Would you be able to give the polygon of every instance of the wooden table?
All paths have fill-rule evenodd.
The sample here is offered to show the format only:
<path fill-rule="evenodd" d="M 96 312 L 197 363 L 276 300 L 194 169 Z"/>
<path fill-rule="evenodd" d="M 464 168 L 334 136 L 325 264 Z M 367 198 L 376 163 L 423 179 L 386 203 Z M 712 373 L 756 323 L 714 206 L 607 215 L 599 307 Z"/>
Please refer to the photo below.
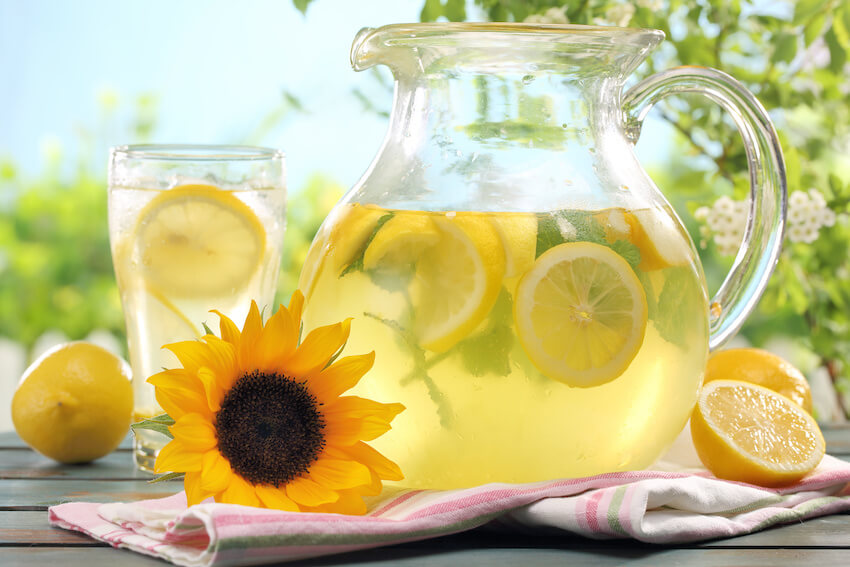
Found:
<path fill-rule="evenodd" d="M 296 565 L 323 566 L 354 564 L 364 566 L 397 566 L 475 565 L 532 567 L 547 565 L 675 565 L 698 566 L 802 565 L 821 567 L 850 564 L 850 514 L 843 514 L 771 529 L 754 534 L 696 545 L 659 546 L 628 542 L 599 542 L 573 537 L 508 537 L 478 532 L 301 562 Z M 116 565 L 128 567 L 162 565 L 167 563 L 124 550 L 116 550 L 78 533 L 50 527 L 47 520 L 47 506 L 70 501 L 113 502 L 165 496 L 181 489 L 180 483 L 147 484 L 147 476 L 133 469 L 128 441 L 112 454 L 92 464 L 80 466 L 59 465 L 31 451 L 11 432 L 0 435 L 0 567 L 29 566 L 54 564 L 62 567 Z M 850 461 L 850 427 L 831 427 L 824 430 L 830 454 Z"/>

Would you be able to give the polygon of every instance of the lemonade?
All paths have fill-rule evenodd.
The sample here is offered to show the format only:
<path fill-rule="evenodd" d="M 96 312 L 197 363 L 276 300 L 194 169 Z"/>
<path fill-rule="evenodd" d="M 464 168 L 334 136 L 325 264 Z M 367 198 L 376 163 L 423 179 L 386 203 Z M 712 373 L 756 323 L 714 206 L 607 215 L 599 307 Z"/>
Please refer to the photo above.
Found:
<path fill-rule="evenodd" d="M 689 240 L 665 210 L 613 210 L 535 213 L 432 212 L 384 209 L 373 205 L 341 204 L 324 223 L 308 255 L 299 285 L 306 295 L 305 331 L 345 317 L 355 317 L 347 349 L 353 352 L 376 350 L 375 366 L 351 393 L 386 402 L 401 402 L 408 408 L 396 420 L 391 431 L 374 442 L 374 447 L 401 465 L 407 486 L 451 488 L 494 482 L 521 482 L 643 468 L 652 463 L 682 429 L 695 402 L 707 354 L 707 302 L 702 274 L 693 262 Z"/>
<path fill-rule="evenodd" d="M 144 187 L 144 181 L 110 184 L 109 203 L 110 236 L 114 266 L 126 319 L 129 351 L 134 378 L 134 421 L 163 413 L 156 401 L 153 387 L 146 383 L 147 378 L 163 369 L 179 367 L 178 359 L 162 345 L 201 337 L 203 322 L 217 323 L 217 318 L 209 312 L 215 308 L 234 320 L 241 321 L 247 314 L 252 299 L 269 308 L 275 292 L 284 226 L 285 193 L 282 184 L 265 186 L 258 182 L 227 185 L 227 190 L 204 181 L 184 180 L 172 175 L 171 187 Z M 152 470 L 156 453 L 168 439 L 156 433 L 141 431 L 136 433 L 136 462 L 141 468 Z"/>

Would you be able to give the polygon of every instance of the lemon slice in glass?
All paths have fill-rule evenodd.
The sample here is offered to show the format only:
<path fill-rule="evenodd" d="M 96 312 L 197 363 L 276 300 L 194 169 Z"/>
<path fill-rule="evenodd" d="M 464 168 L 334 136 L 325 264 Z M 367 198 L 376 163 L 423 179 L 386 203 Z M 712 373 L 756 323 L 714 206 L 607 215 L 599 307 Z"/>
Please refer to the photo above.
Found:
<path fill-rule="evenodd" d="M 415 276 L 411 284 L 411 297 L 414 308 L 414 332 L 423 348 L 438 352 L 447 350 L 470 333 L 484 320 L 498 298 L 505 269 L 505 254 L 499 237 L 494 227 L 484 216 L 458 213 L 452 216 L 435 216 L 433 221 L 439 232 L 439 240 L 422 253 L 417 262 Z"/>
<path fill-rule="evenodd" d="M 585 387 L 600 385 L 616 378 L 625 371 L 642 346 L 647 320 L 647 305 L 644 290 L 630 265 L 620 256 L 609 248 L 594 242 L 561 243 L 542 254 L 518 285 L 514 307 L 514 316 L 519 338 L 527 355 L 543 374 L 572 386 Z"/>
<path fill-rule="evenodd" d="M 144 278 L 154 288 L 169 296 L 193 297 L 221 295 L 244 285 L 260 265 L 264 253 L 266 236 L 261 222 L 250 208 L 230 192 L 208 185 L 182 185 L 159 194 L 141 212 L 134 234 L 136 251 Z"/>

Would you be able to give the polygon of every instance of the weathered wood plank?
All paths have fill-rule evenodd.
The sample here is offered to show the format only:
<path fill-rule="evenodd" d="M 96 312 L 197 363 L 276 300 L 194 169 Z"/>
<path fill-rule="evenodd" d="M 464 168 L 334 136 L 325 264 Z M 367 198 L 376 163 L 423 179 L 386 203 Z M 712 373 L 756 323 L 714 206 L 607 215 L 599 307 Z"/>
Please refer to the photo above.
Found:
<path fill-rule="evenodd" d="M 0 482 L 0 510 L 40 510 L 55 504 L 74 501 L 97 502 L 134 501 L 168 496 L 182 490 L 182 481 L 173 481 L 151 484 L 143 480 L 113 480 L 98 482 L 82 479 L 56 480 L 33 480 L 7 479 Z"/>
<path fill-rule="evenodd" d="M 0 450 L 9 449 L 27 449 L 28 447 L 13 430 L 9 432 L 0 432 Z M 132 436 L 129 432 L 128 434 L 119 446 L 118 450 L 126 451 L 130 451 L 132 447 Z"/>
<path fill-rule="evenodd" d="M 841 514 L 811 519 L 804 522 L 775 527 L 752 534 L 703 543 L 701 547 L 726 548 L 771 547 L 806 548 L 824 547 L 850 549 L 850 514 Z M 850 564 L 850 553 L 846 562 Z"/>
<path fill-rule="evenodd" d="M 4 546 L 22 546 L 27 545 L 40 546 L 108 546 L 78 532 L 57 528 L 49 526 L 47 512 L 41 511 L 16 511 L 14 512 L 0 512 L 0 549 Z"/>
<path fill-rule="evenodd" d="M 566 565 L 603 567 L 627 564 L 638 567 L 675 565 L 693 567 L 761 567 L 767 565 L 847 565 L 848 556 L 845 550 L 816 549 L 812 550 L 775 549 L 759 550 L 699 549 L 635 548 L 608 547 L 601 544 L 596 548 L 574 550 L 538 548 L 534 549 L 445 549 L 407 545 L 340 555 L 327 558 L 281 565 L 297 565 L 301 567 L 326 567 L 356 564 L 360 567 L 431 567 L 453 565 L 498 567 L 503 566 L 545 567 Z M 163 562 L 125 550 L 101 548 L 0 548 L 0 560 L 5 567 L 30 567 L 34 565 L 60 564 L 64 567 L 86 566 L 95 567 L 141 567 L 164 566 Z"/>
<path fill-rule="evenodd" d="M 63 465 L 28 449 L 9 449 L 0 451 L 0 479 L 44 479 L 48 478 L 63 479 L 90 479 L 94 480 L 103 479 L 146 480 L 152 478 L 150 474 L 138 471 L 133 462 L 131 452 L 127 450 L 116 451 L 91 463 L 76 465 Z"/>

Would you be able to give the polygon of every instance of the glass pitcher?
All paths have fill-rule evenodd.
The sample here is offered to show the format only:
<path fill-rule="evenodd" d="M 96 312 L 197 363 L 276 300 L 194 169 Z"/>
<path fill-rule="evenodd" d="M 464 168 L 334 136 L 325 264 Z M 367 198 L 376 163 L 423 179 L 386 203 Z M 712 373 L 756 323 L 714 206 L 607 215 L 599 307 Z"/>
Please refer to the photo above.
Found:
<path fill-rule="evenodd" d="M 760 296 L 776 262 L 782 242 L 786 203 L 784 168 L 779 142 L 765 110 L 741 84 L 717 70 L 687 66 L 656 74 L 623 93 L 624 81 L 663 38 L 661 31 L 602 27 L 466 23 L 398 25 L 360 31 L 350 55 L 355 70 L 386 64 L 394 73 L 395 93 L 388 133 L 373 163 L 327 218 L 309 250 L 298 285 L 306 295 L 305 330 L 353 316 L 349 352 L 377 352 L 373 369 L 351 393 L 386 402 L 402 402 L 407 408 L 373 445 L 400 465 L 410 487 L 454 488 L 493 482 L 523 482 L 645 468 L 652 464 L 682 430 L 695 403 L 709 349 L 717 348 L 735 333 Z M 730 112 L 747 146 L 751 184 L 750 214 L 744 241 L 730 274 L 711 301 L 695 247 L 678 217 L 638 162 L 633 149 L 646 113 L 661 97 L 682 92 L 702 93 Z"/>

